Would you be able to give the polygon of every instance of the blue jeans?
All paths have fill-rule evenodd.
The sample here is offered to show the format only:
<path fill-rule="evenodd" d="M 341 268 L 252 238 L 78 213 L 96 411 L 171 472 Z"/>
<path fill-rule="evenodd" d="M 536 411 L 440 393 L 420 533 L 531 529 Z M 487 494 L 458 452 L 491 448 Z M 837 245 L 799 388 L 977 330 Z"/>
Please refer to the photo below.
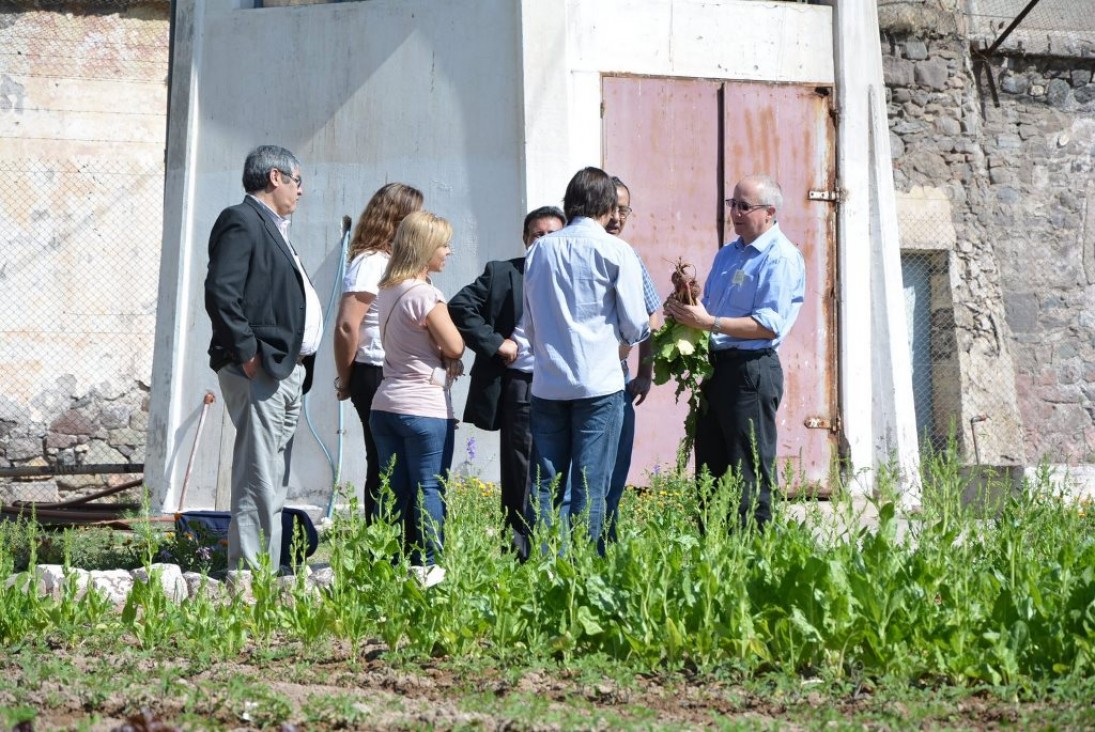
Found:
<path fill-rule="evenodd" d="M 547 400 L 532 396 L 531 426 L 534 459 L 530 469 L 530 481 L 539 504 L 539 520 L 549 527 L 557 512 L 564 527 L 573 524 L 575 518 L 584 517 L 589 540 L 598 542 L 599 549 L 603 550 L 602 529 L 608 484 L 615 461 L 623 410 L 624 394 L 623 390 L 604 396 L 573 400 Z"/>
<path fill-rule="evenodd" d="M 624 492 L 632 458 L 635 433 L 635 423 L 634 394 L 625 389 L 625 397 L 618 449 L 614 467 L 606 497 L 606 506 L 605 527 L 607 540 L 614 543 L 617 539 L 617 527 L 620 501 Z"/>
<path fill-rule="evenodd" d="M 389 481 L 395 500 L 392 521 L 403 524 L 403 551 L 408 554 L 412 565 L 433 565 L 443 547 L 446 510 L 444 481 L 451 466 L 454 448 L 455 422 L 447 419 L 399 414 L 374 410 L 370 414 L 370 428 L 377 445 L 379 461 L 382 471 L 388 469 L 394 457 L 395 463 Z"/>

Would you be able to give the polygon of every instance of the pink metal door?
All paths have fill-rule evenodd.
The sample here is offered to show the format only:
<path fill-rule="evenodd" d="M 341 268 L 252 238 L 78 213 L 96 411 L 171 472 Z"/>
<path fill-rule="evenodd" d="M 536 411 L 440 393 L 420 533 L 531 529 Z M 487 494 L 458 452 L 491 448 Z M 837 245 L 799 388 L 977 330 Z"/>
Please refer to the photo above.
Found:
<path fill-rule="evenodd" d="M 634 215 L 623 235 L 640 253 L 663 297 L 669 294 L 671 265 L 679 255 L 695 265 L 702 284 L 717 248 L 735 238 L 723 205 L 737 180 L 751 173 L 770 173 L 781 183 L 785 202 L 778 219 L 785 234 L 801 248 L 807 267 L 807 296 L 794 329 L 779 351 L 785 374 L 785 393 L 779 416 L 779 457 L 782 486 L 793 493 L 806 489 L 827 494 L 835 459 L 839 424 L 836 384 L 833 203 L 822 200 L 835 182 L 835 134 L 830 113 L 831 89 L 812 86 L 700 80 L 604 77 L 604 169 L 622 178 L 631 189 Z M 672 384 L 656 388 L 637 412 L 636 442 L 629 482 L 644 485 L 654 465 L 671 465 L 683 431 L 684 405 L 674 405 Z"/>
<path fill-rule="evenodd" d="M 638 250 L 663 300 L 672 290 L 670 275 L 678 256 L 695 265 L 700 282 L 718 246 L 722 224 L 719 83 L 710 81 L 651 78 L 605 77 L 603 83 L 604 166 L 607 173 L 618 176 L 629 186 L 633 214 L 621 236 Z M 649 471 L 674 466 L 687 410 L 685 395 L 679 405 L 674 402 L 673 383 L 653 388 L 645 402 L 636 408 L 636 440 L 628 483 L 647 485 Z M 633 352 L 630 365 L 632 374 L 636 372 L 637 354 Z"/>

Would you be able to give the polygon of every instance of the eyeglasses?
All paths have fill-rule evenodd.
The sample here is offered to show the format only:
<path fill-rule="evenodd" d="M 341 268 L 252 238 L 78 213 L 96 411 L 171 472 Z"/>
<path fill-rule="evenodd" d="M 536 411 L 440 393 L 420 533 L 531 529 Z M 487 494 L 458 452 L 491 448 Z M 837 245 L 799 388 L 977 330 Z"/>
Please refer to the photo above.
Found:
<path fill-rule="evenodd" d="M 298 175 L 294 176 L 277 169 L 274 170 L 278 170 L 279 174 L 285 178 L 293 181 L 298 188 L 302 186 L 302 176 Z"/>
<path fill-rule="evenodd" d="M 737 210 L 744 214 L 747 214 L 756 209 L 769 207 L 772 204 L 764 203 L 751 204 L 731 198 L 726 200 L 726 204 L 733 210 Z"/>
<path fill-rule="evenodd" d="M 629 218 L 633 212 L 633 209 L 629 206 L 617 206 L 617 210 L 618 216 L 621 220 L 625 220 Z"/>

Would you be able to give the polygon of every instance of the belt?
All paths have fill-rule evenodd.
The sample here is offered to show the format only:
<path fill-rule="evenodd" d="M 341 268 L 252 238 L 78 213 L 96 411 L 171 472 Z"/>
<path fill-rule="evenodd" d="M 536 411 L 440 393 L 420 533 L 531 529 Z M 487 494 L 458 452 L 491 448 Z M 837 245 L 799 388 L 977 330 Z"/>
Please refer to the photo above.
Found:
<path fill-rule="evenodd" d="M 751 360 L 767 356 L 777 356 L 776 348 L 770 347 L 759 349 L 746 349 L 730 348 L 718 350 L 711 353 L 710 360 L 714 363 L 733 361 Z"/>
<path fill-rule="evenodd" d="M 527 372 L 512 368 L 507 368 L 504 373 L 504 377 L 511 379 L 519 379 L 519 380 L 531 382 L 534 373 Z"/>

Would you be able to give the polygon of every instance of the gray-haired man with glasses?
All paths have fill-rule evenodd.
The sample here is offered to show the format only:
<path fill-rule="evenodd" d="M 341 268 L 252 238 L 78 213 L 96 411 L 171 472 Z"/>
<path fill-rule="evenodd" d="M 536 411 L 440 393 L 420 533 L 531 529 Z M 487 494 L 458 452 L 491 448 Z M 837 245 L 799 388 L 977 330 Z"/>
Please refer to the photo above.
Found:
<path fill-rule="evenodd" d="M 302 404 L 302 396 L 310 386 L 314 356 L 322 334 L 321 304 L 289 237 L 290 219 L 303 193 L 300 165 L 295 156 L 284 148 L 266 145 L 254 149 L 246 158 L 242 179 L 246 195 L 243 202 L 223 210 L 214 224 L 209 241 L 209 263 L 205 286 L 205 306 L 211 320 L 210 366 L 217 374 L 226 408 L 236 430 L 231 479 L 231 520 L 228 539 L 228 569 L 254 569 L 266 553 L 273 571 L 280 569 L 282 542 L 282 514 L 287 492 L 285 481 L 286 450 L 294 434 Z"/>
<path fill-rule="evenodd" d="M 737 523 L 746 527 L 752 518 L 760 529 L 771 519 L 771 491 L 776 485 L 777 410 L 783 395 L 783 374 L 777 350 L 793 326 L 804 298 L 806 265 L 797 247 L 782 233 L 776 218 L 783 201 L 782 192 L 776 180 L 766 175 L 750 175 L 739 182 L 727 202 L 738 238 L 717 253 L 704 288 L 702 305 L 688 306 L 669 299 L 664 314 L 685 325 L 710 331 L 714 374 L 701 386 L 708 408 L 697 417 L 695 455 L 697 477 L 705 467 L 716 480 L 732 470 L 740 472 L 743 488 Z"/>

